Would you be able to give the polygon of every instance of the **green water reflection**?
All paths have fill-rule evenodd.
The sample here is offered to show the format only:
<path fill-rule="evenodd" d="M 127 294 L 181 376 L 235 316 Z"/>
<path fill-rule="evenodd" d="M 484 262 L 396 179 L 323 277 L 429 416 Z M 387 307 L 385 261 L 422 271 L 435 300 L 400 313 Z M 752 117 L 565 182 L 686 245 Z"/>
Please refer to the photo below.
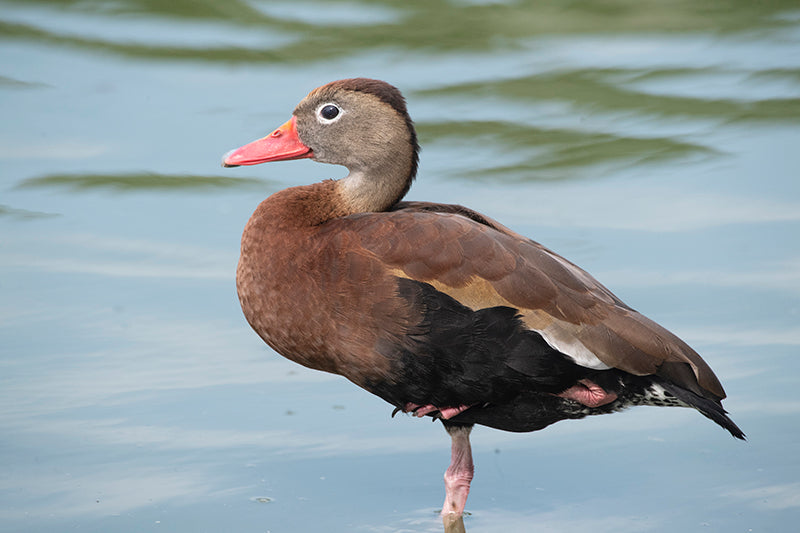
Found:
<path fill-rule="evenodd" d="M 600 70 L 586 69 L 565 72 L 559 71 L 520 78 L 444 86 L 424 93 L 452 96 L 476 97 L 489 95 L 505 97 L 516 100 L 534 102 L 553 100 L 570 102 L 579 111 L 618 113 L 622 112 L 667 118 L 695 117 L 728 120 L 779 120 L 796 121 L 800 116 L 800 98 L 787 98 L 753 99 L 746 93 L 730 99 L 695 98 L 665 95 L 648 94 L 636 89 L 635 84 L 642 81 L 680 79 L 691 82 L 693 76 L 708 78 L 716 73 L 721 74 L 726 73 L 715 68 L 700 69 L 604 69 Z M 746 76 L 767 76 L 774 75 L 797 77 L 800 71 L 790 70 L 777 73 L 771 69 L 764 72 L 746 72 Z"/>
<path fill-rule="evenodd" d="M 523 157 L 516 165 L 509 165 L 500 160 L 501 164 L 494 166 L 488 163 L 485 167 L 458 172 L 458 176 L 467 178 L 492 180 L 503 179 L 530 180 L 541 179 L 567 179 L 586 174 L 574 171 L 580 167 L 613 163 L 629 166 L 675 158 L 714 153 L 712 149 L 703 146 L 668 138 L 641 138 L 617 136 L 611 134 L 540 128 L 517 123 L 484 121 L 480 122 L 464 121 L 460 122 L 422 123 L 418 126 L 421 141 L 470 144 L 481 146 L 496 145 L 510 152 L 516 152 Z"/>
<path fill-rule="evenodd" d="M 41 6 L 65 13 L 89 16 L 96 25 L 123 25 L 135 17 L 143 17 L 153 21 L 210 22 L 291 34 L 293 42 L 268 49 L 220 45 L 203 48 L 133 44 L 98 37 L 73 35 L 68 31 L 46 28 L 31 22 L 4 21 L 0 26 L 0 34 L 16 39 L 25 39 L 150 59 L 199 59 L 207 61 L 262 62 L 299 62 L 346 56 L 376 49 L 401 49 L 423 53 L 506 50 L 513 49 L 531 37 L 559 34 L 612 34 L 626 32 L 707 32 L 721 35 L 745 31 L 774 31 L 794 24 L 793 16 L 785 16 L 798 6 L 791 0 L 768 2 L 726 1 L 699 4 L 694 2 L 624 1 L 549 3 L 518 1 L 479 2 L 444 0 L 415 0 L 399 3 L 390 1 L 302 2 L 293 3 L 225 0 L 199 2 L 121 1 L 117 2 L 95 1 L 68 2 L 32 0 L 8 5 Z M 348 25 L 338 16 L 332 24 L 326 24 L 326 12 L 343 9 L 351 13 L 352 24 Z M 387 21 L 364 24 L 361 17 L 381 5 Z"/>
<path fill-rule="evenodd" d="M 21 189 L 37 188 L 61 187 L 74 191 L 104 189 L 120 191 L 135 190 L 188 190 L 249 187 L 264 190 L 270 189 L 267 181 L 249 178 L 229 178 L 210 176 L 168 175 L 149 173 L 73 175 L 69 174 L 55 174 L 25 179 L 16 186 Z"/>

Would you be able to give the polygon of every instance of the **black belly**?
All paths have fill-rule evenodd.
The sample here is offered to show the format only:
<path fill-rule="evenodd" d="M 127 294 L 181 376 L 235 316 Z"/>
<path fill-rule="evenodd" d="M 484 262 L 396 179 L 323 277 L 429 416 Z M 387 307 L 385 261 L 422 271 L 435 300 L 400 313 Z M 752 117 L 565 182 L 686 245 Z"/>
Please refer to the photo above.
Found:
<path fill-rule="evenodd" d="M 584 379 L 591 379 L 608 390 L 618 389 L 623 373 L 617 370 L 598 371 L 577 365 L 570 357 L 551 347 L 538 332 L 528 329 L 522 321 L 516 308 L 502 306 L 472 310 L 429 284 L 398 277 L 398 292 L 419 314 L 421 318 L 415 329 L 403 338 L 384 342 L 377 347 L 378 351 L 389 359 L 392 365 L 391 380 L 379 383 L 369 383 L 364 387 L 401 409 L 407 403 L 441 407 L 474 406 L 454 419 L 464 423 L 475 423 L 512 431 L 532 431 L 566 418 L 580 418 L 587 415 L 586 408 L 576 402 L 554 396 Z"/>

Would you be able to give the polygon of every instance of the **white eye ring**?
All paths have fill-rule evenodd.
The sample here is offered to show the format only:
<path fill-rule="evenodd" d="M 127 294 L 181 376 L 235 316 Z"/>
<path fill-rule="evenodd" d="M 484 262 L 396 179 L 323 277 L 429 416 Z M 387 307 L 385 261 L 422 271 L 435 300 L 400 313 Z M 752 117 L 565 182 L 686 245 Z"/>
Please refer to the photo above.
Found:
<path fill-rule="evenodd" d="M 330 124 L 340 119 L 344 112 L 336 103 L 328 102 L 318 106 L 316 113 L 317 120 L 322 124 Z"/>

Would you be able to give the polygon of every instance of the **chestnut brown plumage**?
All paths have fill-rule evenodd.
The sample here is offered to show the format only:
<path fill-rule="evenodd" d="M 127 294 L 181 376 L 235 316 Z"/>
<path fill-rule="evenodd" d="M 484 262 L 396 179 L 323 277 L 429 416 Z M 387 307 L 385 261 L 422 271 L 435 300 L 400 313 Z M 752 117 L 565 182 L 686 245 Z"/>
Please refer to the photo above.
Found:
<path fill-rule="evenodd" d="M 739 438 L 745 437 L 720 405 L 726 393 L 710 368 L 692 348 L 667 330 L 627 306 L 585 271 L 539 244 L 463 206 L 401 201 L 416 175 L 418 158 L 416 133 L 399 90 L 381 81 L 358 78 L 333 82 L 312 91 L 295 109 L 292 119 L 270 135 L 226 154 L 224 166 L 309 157 L 318 161 L 346 166 L 350 173 L 341 180 L 290 188 L 273 194 L 258 206 L 243 234 L 236 284 L 243 311 L 254 330 L 278 353 L 305 366 L 339 374 L 404 411 L 441 418 L 453 441 L 453 460 L 445 476 L 447 497 L 442 513 L 462 514 L 472 476 L 469 430 L 475 423 L 512 431 L 532 431 L 564 419 L 614 412 L 631 405 L 669 405 L 695 408 Z"/>

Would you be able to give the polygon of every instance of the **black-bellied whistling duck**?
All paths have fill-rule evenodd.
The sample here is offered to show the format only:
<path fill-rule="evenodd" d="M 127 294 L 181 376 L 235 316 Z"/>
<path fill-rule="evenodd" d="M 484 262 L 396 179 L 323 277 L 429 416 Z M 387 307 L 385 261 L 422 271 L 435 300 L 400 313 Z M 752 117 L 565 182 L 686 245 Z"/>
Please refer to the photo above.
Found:
<path fill-rule="evenodd" d="M 348 167 L 346 178 L 280 190 L 261 203 L 244 228 L 236 285 L 242 308 L 250 325 L 276 352 L 307 367 L 339 374 L 403 411 L 439 418 L 452 438 L 452 461 L 445 474 L 446 496 L 442 514 L 462 514 L 473 473 L 469 434 L 474 423 L 517 432 L 534 431 L 560 420 L 614 412 L 632 405 L 693 407 L 740 439 L 745 437 L 720 404 L 726 393 L 714 373 L 694 350 L 670 332 L 627 306 L 585 271 L 541 245 L 466 207 L 422 202 L 401 202 L 417 172 L 419 144 L 401 92 L 383 81 L 359 78 L 335 81 L 312 91 L 296 108 L 291 119 L 268 136 L 226 154 L 224 166 L 251 165 L 271 161 L 307 158 Z"/>

